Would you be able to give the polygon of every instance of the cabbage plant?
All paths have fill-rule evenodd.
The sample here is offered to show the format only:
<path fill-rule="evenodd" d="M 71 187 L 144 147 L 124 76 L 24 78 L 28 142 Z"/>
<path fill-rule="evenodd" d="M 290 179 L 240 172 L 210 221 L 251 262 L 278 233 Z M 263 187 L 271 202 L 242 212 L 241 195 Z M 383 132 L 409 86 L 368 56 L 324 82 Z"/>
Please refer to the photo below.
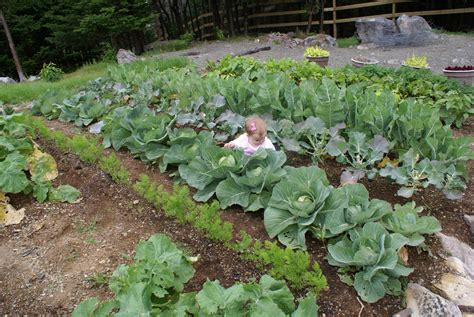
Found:
<path fill-rule="evenodd" d="M 327 259 L 330 265 L 337 266 L 341 268 L 343 272 L 352 271 L 357 271 L 353 278 L 346 276 L 354 286 L 359 296 L 366 302 L 373 303 L 384 297 L 386 293 L 395 295 L 399 295 L 403 292 L 399 277 L 404 276 L 408 276 L 414 269 L 406 267 L 401 263 L 398 254 L 399 249 L 409 243 L 409 239 L 398 233 L 390 233 L 379 223 L 368 222 L 361 228 L 355 228 L 349 231 L 349 237 L 345 236 L 340 241 L 335 240 L 329 242 Z"/>
<path fill-rule="evenodd" d="M 335 191 L 329 184 L 324 171 L 319 168 L 313 166 L 311 167 L 302 167 L 298 168 L 286 167 L 287 172 L 287 176 L 274 187 L 268 206 L 265 210 L 264 215 L 264 225 L 271 238 L 278 236 L 279 241 L 285 245 L 294 248 L 306 249 L 306 240 L 305 236 L 308 231 L 315 233 L 319 232 L 320 223 L 323 218 L 323 214 L 330 214 L 346 205 L 344 193 L 341 191 Z"/>

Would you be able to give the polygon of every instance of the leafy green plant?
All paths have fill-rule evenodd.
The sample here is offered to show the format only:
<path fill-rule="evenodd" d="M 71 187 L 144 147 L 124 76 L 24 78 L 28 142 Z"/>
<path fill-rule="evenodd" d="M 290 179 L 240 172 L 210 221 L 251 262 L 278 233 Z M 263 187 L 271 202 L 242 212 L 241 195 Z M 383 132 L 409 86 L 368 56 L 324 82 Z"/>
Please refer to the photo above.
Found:
<path fill-rule="evenodd" d="M 51 181 L 57 177 L 58 173 L 56 163 L 52 156 L 41 151 L 37 144 L 32 141 L 33 133 L 31 127 L 26 124 L 28 119 L 23 113 L 15 113 L 10 115 L 4 114 L 0 114 L 0 193 L 5 194 L 22 192 L 26 194 L 32 193 L 35 198 L 40 202 L 47 200 L 65 202 L 75 202 L 80 195 L 80 192 L 72 186 L 66 185 L 62 185 L 58 187 L 53 187 Z"/>
<path fill-rule="evenodd" d="M 307 57 L 327 57 L 330 55 L 329 51 L 323 49 L 319 47 L 315 46 L 316 47 L 309 47 L 305 49 L 304 56 Z"/>
<path fill-rule="evenodd" d="M 235 204 L 242 206 L 245 211 L 255 211 L 266 207 L 270 198 L 273 187 L 286 175 L 286 171 L 282 167 L 286 160 L 286 156 L 283 152 L 277 151 L 260 149 L 251 156 L 245 158 L 242 171 L 230 172 L 228 177 L 217 185 L 216 190 L 216 194 L 222 209 Z"/>
<path fill-rule="evenodd" d="M 191 264 L 198 259 L 187 256 L 168 238 L 160 233 L 150 237 L 148 241 L 141 241 L 137 246 L 133 264 L 127 265 L 121 265 L 114 271 L 108 285 L 115 295 L 114 299 L 102 303 L 96 298 L 91 298 L 84 301 L 77 306 L 72 315 L 76 317 L 82 316 L 123 315 L 154 315 L 173 316 L 178 312 L 183 315 L 222 316 L 220 315 L 253 316 L 271 313 L 277 316 L 290 316 L 294 317 L 317 316 L 318 307 L 315 301 L 315 297 L 310 293 L 300 301 L 298 309 L 294 303 L 294 297 L 284 282 L 278 281 L 267 275 L 262 276 L 259 283 L 236 284 L 227 289 L 221 286 L 218 281 L 207 281 L 199 292 L 183 293 L 184 285 L 195 274 Z"/>
<path fill-rule="evenodd" d="M 305 236 L 308 231 L 317 234 L 318 215 L 320 218 L 324 212 L 331 213 L 338 209 L 344 207 L 344 200 L 343 193 L 337 191 L 333 191 L 327 179 L 324 171 L 316 167 L 302 167 L 298 168 L 286 167 L 287 171 L 287 176 L 274 187 L 268 206 L 265 210 L 264 215 L 264 225 L 270 237 L 278 236 L 278 240 L 284 245 L 296 248 L 306 249 L 306 240 Z"/>
<path fill-rule="evenodd" d="M 414 246 L 418 246 L 424 243 L 424 239 L 423 234 L 432 234 L 441 231 L 441 226 L 439 222 L 435 217 L 429 216 L 421 216 L 417 215 L 422 212 L 423 207 L 416 208 L 414 202 L 410 202 L 403 205 L 396 204 L 393 213 L 387 214 L 382 219 L 381 224 L 389 231 L 401 234 L 408 239 L 407 245 Z"/>
<path fill-rule="evenodd" d="M 359 175 L 352 180 L 356 181 L 360 178 L 364 177 L 366 173 L 369 179 L 374 178 L 377 172 L 377 165 L 389 151 L 390 145 L 388 141 L 380 135 L 376 135 L 372 140 L 366 140 L 366 136 L 364 133 L 356 132 L 349 132 L 349 137 L 347 142 L 342 136 L 335 136 L 329 141 L 326 147 L 328 154 L 335 157 L 338 162 L 351 165 L 350 166 L 349 172 L 359 172 Z M 342 183 L 345 183 L 342 178 Z"/>
<path fill-rule="evenodd" d="M 413 270 L 404 266 L 399 258 L 398 253 L 399 249 L 409 242 L 407 238 L 398 233 L 389 234 L 381 224 L 368 222 L 361 228 L 356 228 L 349 231 L 349 237 L 344 237 L 338 241 L 330 241 L 328 248 L 328 254 L 327 259 L 329 264 L 340 267 L 340 272 L 356 271 L 353 280 L 350 276 L 345 275 L 346 281 L 352 282 L 359 296 L 366 302 L 373 303 L 382 298 L 386 293 L 396 295 L 400 295 L 402 292 L 401 284 L 399 278 L 404 276 L 408 276 Z"/>
<path fill-rule="evenodd" d="M 40 77 L 46 81 L 51 82 L 59 81 L 59 80 L 63 78 L 64 74 L 64 72 L 58 67 L 57 67 L 55 63 L 51 62 L 47 64 L 43 64 L 43 66 L 40 72 Z"/>
<path fill-rule="evenodd" d="M 318 296 L 320 292 L 328 287 L 327 282 L 317 262 L 315 262 L 311 265 L 309 254 L 300 250 L 294 250 L 290 248 L 281 248 L 275 242 L 266 241 L 262 243 L 258 241 L 251 246 L 251 253 L 246 256 L 253 260 L 262 268 L 270 267 L 268 273 L 276 279 L 284 279 L 293 287 L 300 289 L 309 286 L 314 294 Z M 247 254 L 250 251 L 246 250 Z M 245 234 L 243 238 L 245 239 Z"/>
<path fill-rule="evenodd" d="M 429 68 L 429 63 L 428 65 L 426 56 L 417 56 L 413 54 L 412 56 L 404 60 L 404 64 L 411 67 L 418 68 Z"/>

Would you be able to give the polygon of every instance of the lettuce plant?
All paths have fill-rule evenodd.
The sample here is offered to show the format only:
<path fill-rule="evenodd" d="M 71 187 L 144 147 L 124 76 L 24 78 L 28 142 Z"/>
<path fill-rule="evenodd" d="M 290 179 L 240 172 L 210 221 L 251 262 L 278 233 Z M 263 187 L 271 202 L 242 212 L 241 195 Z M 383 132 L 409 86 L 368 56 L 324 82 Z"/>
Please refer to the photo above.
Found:
<path fill-rule="evenodd" d="M 349 231 L 349 236 L 344 237 L 338 241 L 330 241 L 328 248 L 328 252 L 327 259 L 330 265 L 341 267 L 341 272 L 356 271 L 353 279 L 347 275 L 346 278 L 352 282 L 359 296 L 366 302 L 373 303 L 384 297 L 385 293 L 396 295 L 402 294 L 401 284 L 398 277 L 404 276 L 408 276 L 413 270 L 402 265 L 398 255 L 399 249 L 409 243 L 409 239 L 398 233 L 391 233 L 390 235 L 380 223 L 368 222 L 361 228 L 355 228 Z"/>

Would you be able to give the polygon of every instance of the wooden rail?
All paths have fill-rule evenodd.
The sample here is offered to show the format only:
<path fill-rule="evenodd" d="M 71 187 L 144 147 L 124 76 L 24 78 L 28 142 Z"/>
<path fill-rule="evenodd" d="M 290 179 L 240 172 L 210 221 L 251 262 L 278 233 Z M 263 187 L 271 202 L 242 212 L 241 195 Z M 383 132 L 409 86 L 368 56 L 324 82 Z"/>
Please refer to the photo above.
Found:
<path fill-rule="evenodd" d="M 459 14 L 474 13 L 474 7 L 465 8 L 433 10 L 402 12 L 397 12 L 397 4 L 417 2 L 414 0 L 374 0 L 361 3 L 337 6 L 337 0 L 332 0 L 332 6 L 324 8 L 324 12 L 332 12 L 332 19 L 324 19 L 324 25 L 333 25 L 333 34 L 337 39 L 337 25 L 356 21 L 362 18 L 367 18 L 382 17 L 394 19 L 404 14 L 411 16 L 415 15 L 422 16 L 427 16 L 453 14 Z M 248 30 L 268 29 L 273 29 L 293 27 L 302 27 L 307 26 L 306 9 L 297 10 L 275 11 L 249 14 L 243 24 L 247 24 L 251 20 Z M 215 25 L 213 21 L 213 12 L 201 13 L 198 17 L 186 22 L 189 27 L 194 24 L 201 35 L 201 38 L 210 38 L 214 36 L 214 31 Z M 338 18 L 337 12 L 356 9 L 369 8 L 380 6 L 386 6 L 386 13 L 376 15 L 356 16 L 345 18 Z M 302 0 L 261 0 L 248 5 L 247 8 L 263 7 L 295 3 L 301 3 Z M 262 18 L 292 16 L 299 16 L 301 17 L 293 18 L 293 22 L 284 22 L 274 23 L 263 21 L 259 22 Z M 319 25 L 319 21 L 312 20 L 311 25 Z M 238 11 L 243 10 L 243 6 L 238 6 Z M 244 17 L 240 16 L 239 21 L 244 21 Z M 224 11 L 219 13 L 225 16 Z"/>

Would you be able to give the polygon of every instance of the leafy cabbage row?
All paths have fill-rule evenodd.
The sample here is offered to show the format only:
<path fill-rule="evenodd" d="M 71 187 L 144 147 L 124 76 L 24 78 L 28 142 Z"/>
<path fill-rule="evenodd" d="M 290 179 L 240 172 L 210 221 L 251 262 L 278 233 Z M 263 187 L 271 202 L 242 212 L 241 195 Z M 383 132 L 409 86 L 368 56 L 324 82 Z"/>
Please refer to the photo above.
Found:
<path fill-rule="evenodd" d="M 152 235 L 147 241 L 140 241 L 137 246 L 133 263 L 129 265 L 120 265 L 113 273 L 109 283 L 109 287 L 115 295 L 113 299 L 103 302 L 94 297 L 81 302 L 73 312 L 72 317 L 95 316 L 180 316 L 272 316 L 279 317 L 289 316 L 294 317 L 317 316 L 318 308 L 315 297 L 311 294 L 300 300 L 298 308 L 294 305 L 294 297 L 284 282 L 278 281 L 267 275 L 262 276 L 259 282 L 255 282 L 243 284 L 239 283 L 227 288 L 220 285 L 219 281 L 207 281 L 199 292 L 183 292 L 184 286 L 193 276 L 195 271 L 191 263 L 198 261 L 198 257 L 190 257 L 185 255 L 169 238 L 162 234 Z"/>

